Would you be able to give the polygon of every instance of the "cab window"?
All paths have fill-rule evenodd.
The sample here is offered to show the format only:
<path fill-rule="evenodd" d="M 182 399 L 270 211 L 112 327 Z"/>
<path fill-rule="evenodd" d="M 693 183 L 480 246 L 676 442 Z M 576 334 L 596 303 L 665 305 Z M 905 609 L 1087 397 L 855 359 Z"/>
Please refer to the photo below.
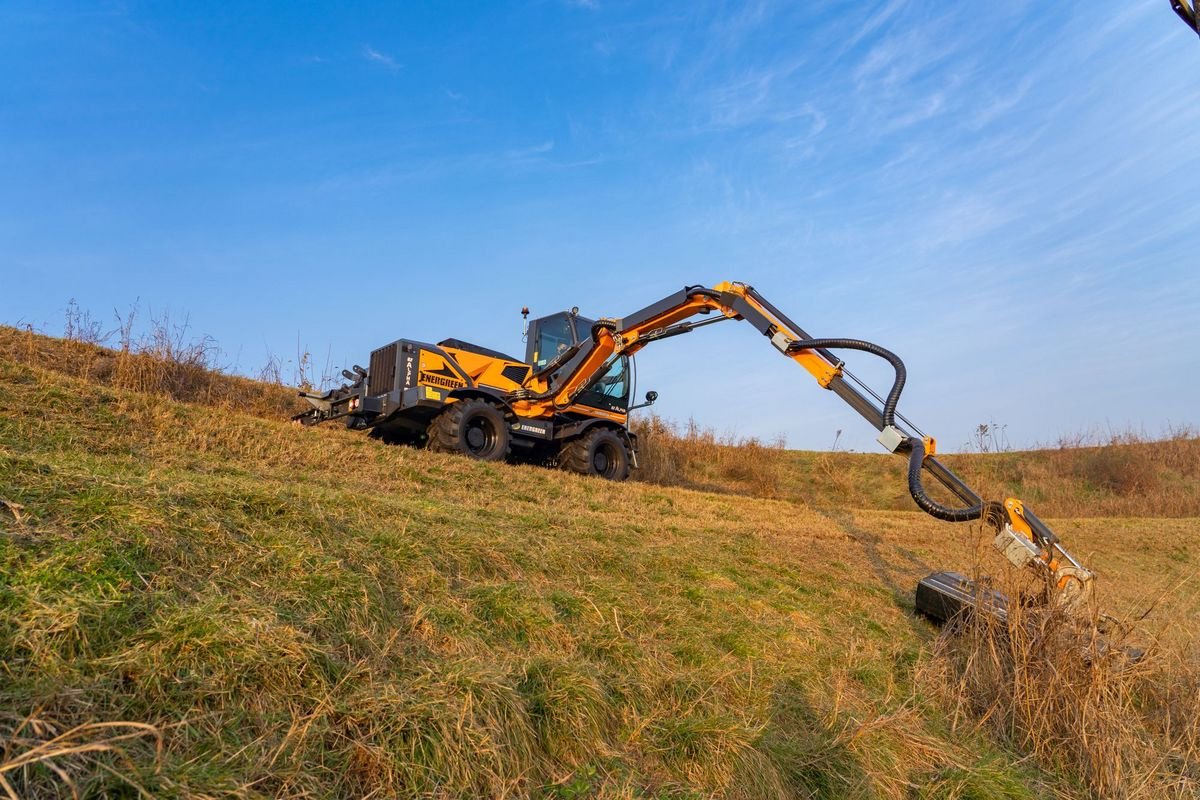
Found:
<path fill-rule="evenodd" d="M 629 390 L 629 378 L 628 359 L 623 356 L 615 361 L 605 373 L 594 382 L 589 387 L 578 399 L 579 403 L 616 411 L 625 409 Z"/>
<path fill-rule="evenodd" d="M 534 366 L 540 369 L 574 344 L 569 321 L 565 314 L 553 317 L 544 319 L 539 322 L 536 344 L 534 352 Z"/>

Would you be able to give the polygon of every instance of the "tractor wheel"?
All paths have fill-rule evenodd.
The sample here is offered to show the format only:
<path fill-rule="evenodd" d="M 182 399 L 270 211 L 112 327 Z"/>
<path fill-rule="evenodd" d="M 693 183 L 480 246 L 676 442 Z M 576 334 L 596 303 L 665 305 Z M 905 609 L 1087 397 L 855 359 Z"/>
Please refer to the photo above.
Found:
<path fill-rule="evenodd" d="M 592 475 L 615 481 L 623 481 L 629 476 L 631 459 L 628 446 L 622 436 L 609 428 L 594 428 L 577 439 L 570 441 L 563 447 L 559 461 L 561 467 L 585 475 Z"/>
<path fill-rule="evenodd" d="M 480 398 L 470 398 L 457 401 L 448 406 L 433 420 L 428 432 L 428 448 L 437 452 L 458 453 L 480 461 L 504 461 L 509 453 L 511 442 L 509 427 L 503 413 L 495 406 Z"/>

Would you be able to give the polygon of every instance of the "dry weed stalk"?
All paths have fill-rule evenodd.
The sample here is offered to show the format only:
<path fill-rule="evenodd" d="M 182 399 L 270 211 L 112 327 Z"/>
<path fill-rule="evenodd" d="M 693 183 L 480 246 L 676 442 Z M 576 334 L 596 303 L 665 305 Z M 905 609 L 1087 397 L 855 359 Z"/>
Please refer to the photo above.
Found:
<path fill-rule="evenodd" d="M 953 728 L 987 730 L 1010 746 L 1032 755 L 1043 767 L 1077 778 L 1095 797 L 1128 800 L 1158 798 L 1195 798 L 1200 792 L 1200 671 L 1183 653 L 1158 642 L 1146 649 L 1133 647 L 1131 629 L 1101 614 L 1094 605 L 1083 618 L 1052 602 L 1047 606 L 1013 602 L 1006 621 L 980 613 L 947 628 L 919 673 L 919 680 L 941 698 L 951 715 Z M 1027 596 L 1027 588 L 1013 579 L 1007 587 L 1009 597 Z"/>
<path fill-rule="evenodd" d="M 155 737 L 155 762 L 162 756 L 163 734 L 156 726 L 137 722 L 96 722 L 80 724 L 60 732 L 54 723 L 30 716 L 17 720 L 11 731 L 0 740 L 0 789 L 12 800 L 35 796 L 60 796 L 62 788 L 68 790 L 73 798 L 81 797 L 77 780 L 82 775 L 95 775 L 97 771 L 107 774 L 145 798 L 151 795 L 132 777 L 138 771 L 127 757 L 123 745 L 131 741 Z M 120 770 L 99 758 L 106 753 L 120 762 Z"/>

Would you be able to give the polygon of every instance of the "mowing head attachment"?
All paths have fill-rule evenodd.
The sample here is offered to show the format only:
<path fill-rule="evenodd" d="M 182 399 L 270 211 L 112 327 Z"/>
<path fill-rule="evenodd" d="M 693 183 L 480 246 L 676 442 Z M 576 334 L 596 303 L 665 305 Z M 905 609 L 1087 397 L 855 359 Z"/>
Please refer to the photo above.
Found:
<path fill-rule="evenodd" d="M 1093 585 L 1093 574 L 1085 568 L 1064 548 L 1056 534 L 1017 498 L 1009 497 L 1003 504 L 1004 518 L 993 544 L 1014 566 L 1044 570 L 1052 582 L 1058 602 L 1073 610 L 1080 608 L 1090 601 Z"/>

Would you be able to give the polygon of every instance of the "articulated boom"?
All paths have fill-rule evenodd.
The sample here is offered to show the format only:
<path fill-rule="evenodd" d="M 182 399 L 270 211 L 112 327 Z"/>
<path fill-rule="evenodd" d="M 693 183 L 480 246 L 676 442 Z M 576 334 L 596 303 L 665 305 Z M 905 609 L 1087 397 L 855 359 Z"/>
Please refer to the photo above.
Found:
<path fill-rule="evenodd" d="M 997 530 L 995 544 L 1015 565 L 1040 567 L 1062 591 L 1058 595 L 1076 602 L 1089 592 L 1092 575 L 1068 554 L 1052 531 L 1016 498 L 987 502 L 936 458 L 936 442 L 896 410 L 907 376 L 900 357 L 877 344 L 849 338 L 813 338 L 747 284 L 728 282 L 713 287 L 689 286 L 622 319 L 587 320 L 573 312 L 535 320 L 524 361 L 453 338 L 434 344 L 402 339 L 373 351 L 369 368 L 343 373 L 354 383 L 322 394 L 302 393 L 313 408 L 294 419 L 308 425 L 339 419 L 389 442 L 415 444 L 485 460 L 505 460 L 517 454 L 529 460 L 555 463 L 583 474 L 623 480 L 636 465 L 637 439 L 627 428 L 630 386 L 626 378 L 627 359 L 649 344 L 725 320 L 744 320 L 760 332 L 780 353 L 803 368 L 822 387 L 835 393 L 879 431 L 878 441 L 890 451 L 908 457 L 908 490 L 919 508 L 939 519 L 954 522 L 981 520 Z M 862 351 L 887 361 L 894 370 L 893 384 L 883 398 L 850 372 L 834 351 Z M 929 496 L 923 485 L 924 474 L 930 474 L 961 503 L 948 507 Z M 557 331 L 545 327 L 556 320 Z"/>
<path fill-rule="evenodd" d="M 982 520 L 998 531 L 994 544 L 1014 565 L 1040 568 L 1050 576 L 1067 602 L 1077 603 L 1088 595 L 1093 577 L 1061 545 L 1057 536 L 1017 498 L 986 502 L 935 457 L 937 443 L 896 411 L 906 378 L 905 366 L 897 355 L 877 345 L 857 339 L 813 338 L 748 285 L 730 281 L 711 288 L 692 285 L 623 319 L 600 319 L 592 326 L 591 337 L 569 350 L 508 396 L 514 411 L 522 417 L 548 417 L 572 404 L 619 356 L 631 356 L 650 343 L 728 319 L 748 321 L 779 351 L 805 369 L 821 387 L 833 391 L 881 432 L 877 440 L 890 451 L 908 457 L 908 488 L 918 507 L 940 520 L 955 522 Z M 890 392 L 882 399 L 856 378 L 832 352 L 845 349 L 866 352 L 890 362 L 895 376 Z M 930 497 L 921 482 L 926 471 L 964 504 L 959 507 L 946 506 Z M 711 320 L 691 321 L 693 317 L 716 313 L 722 316 Z"/>

